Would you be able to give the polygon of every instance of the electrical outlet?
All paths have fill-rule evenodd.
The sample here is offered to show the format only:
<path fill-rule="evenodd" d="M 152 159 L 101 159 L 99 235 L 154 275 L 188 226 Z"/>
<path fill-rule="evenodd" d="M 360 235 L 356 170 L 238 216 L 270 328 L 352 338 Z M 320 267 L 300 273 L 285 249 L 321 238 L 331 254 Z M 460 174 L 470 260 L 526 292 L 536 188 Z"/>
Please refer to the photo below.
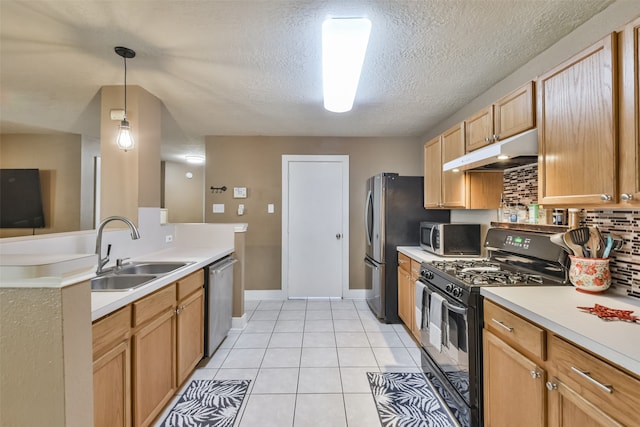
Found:
<path fill-rule="evenodd" d="M 213 204 L 213 213 L 224 213 L 225 209 L 224 210 L 225 206 L 224 204 Z"/>
<path fill-rule="evenodd" d="M 173 242 L 173 236 L 171 235 L 166 235 L 165 238 L 165 243 L 169 243 Z"/>

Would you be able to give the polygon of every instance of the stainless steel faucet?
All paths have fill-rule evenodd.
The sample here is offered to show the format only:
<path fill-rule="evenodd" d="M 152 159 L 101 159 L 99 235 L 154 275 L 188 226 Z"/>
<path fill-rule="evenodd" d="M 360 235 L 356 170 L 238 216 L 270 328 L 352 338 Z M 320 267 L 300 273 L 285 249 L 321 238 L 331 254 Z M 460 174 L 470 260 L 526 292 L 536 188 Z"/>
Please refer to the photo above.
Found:
<path fill-rule="evenodd" d="M 131 231 L 131 237 L 134 241 L 140 238 L 139 232 L 137 228 L 128 218 L 121 216 L 111 216 L 104 219 L 100 224 L 97 230 L 96 245 L 96 253 L 98 256 L 98 264 L 96 272 L 97 276 L 102 273 L 102 269 L 109 261 L 109 253 L 102 259 L 102 236 L 103 230 L 107 223 L 117 220 L 121 221 L 128 225 Z"/>

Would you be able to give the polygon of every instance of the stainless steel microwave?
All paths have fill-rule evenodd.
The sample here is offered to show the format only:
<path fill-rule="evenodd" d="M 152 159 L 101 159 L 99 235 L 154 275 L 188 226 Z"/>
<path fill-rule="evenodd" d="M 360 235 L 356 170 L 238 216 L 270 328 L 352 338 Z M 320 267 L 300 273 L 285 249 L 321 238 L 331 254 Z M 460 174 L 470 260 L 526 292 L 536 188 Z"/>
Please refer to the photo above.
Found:
<path fill-rule="evenodd" d="M 420 222 L 420 247 L 426 251 L 442 256 L 460 257 L 463 256 L 480 256 L 481 252 L 481 224 L 452 223 Z"/>

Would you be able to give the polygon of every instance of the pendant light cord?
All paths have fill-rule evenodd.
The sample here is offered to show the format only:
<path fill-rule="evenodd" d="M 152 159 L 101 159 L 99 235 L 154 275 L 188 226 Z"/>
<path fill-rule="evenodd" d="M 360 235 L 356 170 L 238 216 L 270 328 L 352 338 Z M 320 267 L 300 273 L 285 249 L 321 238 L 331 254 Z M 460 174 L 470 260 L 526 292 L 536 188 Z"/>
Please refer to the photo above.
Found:
<path fill-rule="evenodd" d="M 124 64 L 124 118 L 126 121 L 127 101 L 127 70 L 126 57 L 123 56 Z"/>

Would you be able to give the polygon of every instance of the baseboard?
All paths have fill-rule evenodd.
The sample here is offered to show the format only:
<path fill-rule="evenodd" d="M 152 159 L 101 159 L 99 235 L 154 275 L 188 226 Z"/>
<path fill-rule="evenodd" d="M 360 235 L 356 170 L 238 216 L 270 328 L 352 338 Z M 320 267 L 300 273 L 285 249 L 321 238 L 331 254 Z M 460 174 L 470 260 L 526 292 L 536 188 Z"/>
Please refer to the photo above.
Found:
<path fill-rule="evenodd" d="M 244 292 L 245 300 L 283 300 L 283 294 L 282 290 L 245 290 Z"/>
<path fill-rule="evenodd" d="M 232 320 L 231 330 L 236 330 L 240 331 L 245 329 L 246 325 L 247 325 L 248 319 L 247 313 L 245 313 L 240 317 L 233 317 Z"/>
<path fill-rule="evenodd" d="M 344 299 L 352 299 L 356 300 L 361 299 L 366 299 L 366 290 L 364 289 L 349 289 L 344 296 Z"/>

